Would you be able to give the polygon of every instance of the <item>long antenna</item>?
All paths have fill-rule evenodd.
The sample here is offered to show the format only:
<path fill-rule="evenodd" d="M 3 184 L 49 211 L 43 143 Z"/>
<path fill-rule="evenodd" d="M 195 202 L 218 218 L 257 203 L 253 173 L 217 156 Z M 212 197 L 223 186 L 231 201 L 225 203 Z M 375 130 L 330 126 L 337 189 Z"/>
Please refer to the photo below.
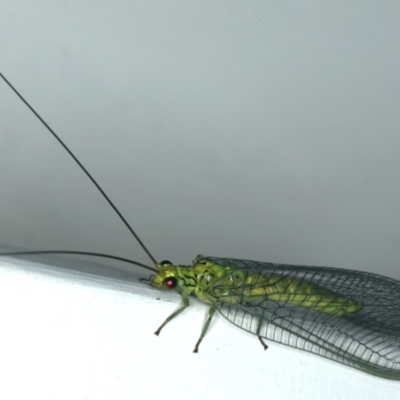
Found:
<path fill-rule="evenodd" d="M 5 82 L 31 111 L 41 122 L 48 130 L 58 141 L 75 161 L 83 171 L 96 187 L 102 195 L 119 217 L 139 244 L 149 257 L 156 266 L 158 265 L 156 260 L 133 229 L 107 195 L 93 177 L 67 146 L 37 112 L 33 108 L 24 98 L 10 82 L 6 79 L 4 75 L 0 71 L 0 76 Z"/>
<path fill-rule="evenodd" d="M 100 253 L 89 252 L 75 251 L 53 250 L 49 251 L 45 250 L 41 250 L 37 251 L 28 251 L 12 252 L 0 253 L 0 256 L 16 256 L 29 255 L 52 254 L 60 254 L 79 255 L 92 256 L 106 258 L 124 262 L 131 264 L 136 265 L 153 272 L 158 272 L 155 268 L 147 266 L 147 265 L 125 258 L 111 255 Z"/>

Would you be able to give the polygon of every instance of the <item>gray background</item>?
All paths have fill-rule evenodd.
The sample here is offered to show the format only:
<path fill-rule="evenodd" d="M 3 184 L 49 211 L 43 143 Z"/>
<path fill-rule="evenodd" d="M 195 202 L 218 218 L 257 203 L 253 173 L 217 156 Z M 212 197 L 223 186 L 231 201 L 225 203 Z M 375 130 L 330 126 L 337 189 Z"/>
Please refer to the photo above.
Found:
<path fill-rule="evenodd" d="M 189 263 L 198 253 L 284 263 L 334 266 L 381 273 L 400 279 L 400 227 L 399 150 L 400 102 L 399 1 L 383 1 L 226 1 L 69 1 L 0 1 L 0 69 L 56 131 L 104 188 L 158 260 L 169 259 L 177 263 Z M 77 166 L 14 94 L 1 82 L 0 87 L 0 243 L 26 248 L 100 251 L 148 262 L 145 255 Z"/>

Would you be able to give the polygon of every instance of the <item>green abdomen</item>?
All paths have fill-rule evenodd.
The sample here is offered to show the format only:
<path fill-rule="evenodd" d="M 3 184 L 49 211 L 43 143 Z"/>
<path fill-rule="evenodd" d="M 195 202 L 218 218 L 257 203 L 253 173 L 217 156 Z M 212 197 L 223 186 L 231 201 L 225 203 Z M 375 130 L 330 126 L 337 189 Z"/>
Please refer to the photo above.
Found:
<path fill-rule="evenodd" d="M 361 308 L 361 304 L 358 302 L 331 291 L 313 283 L 289 277 L 275 276 L 261 276 L 257 274 L 258 278 L 254 289 L 246 290 L 244 295 L 255 296 L 266 295 L 268 299 L 279 302 L 288 302 L 293 305 L 314 309 L 316 311 L 334 315 L 341 316 L 358 312 Z M 246 279 L 246 283 L 250 283 L 256 279 L 253 275 L 248 275 Z"/>
<path fill-rule="evenodd" d="M 236 270 L 229 273 L 218 282 L 222 301 L 233 304 L 263 298 L 273 301 L 312 309 L 316 311 L 338 316 L 342 316 L 352 314 L 361 310 L 362 306 L 359 302 L 334 292 L 316 284 L 303 280 L 288 276 L 274 275 L 268 275 L 257 273 L 252 273 Z"/>

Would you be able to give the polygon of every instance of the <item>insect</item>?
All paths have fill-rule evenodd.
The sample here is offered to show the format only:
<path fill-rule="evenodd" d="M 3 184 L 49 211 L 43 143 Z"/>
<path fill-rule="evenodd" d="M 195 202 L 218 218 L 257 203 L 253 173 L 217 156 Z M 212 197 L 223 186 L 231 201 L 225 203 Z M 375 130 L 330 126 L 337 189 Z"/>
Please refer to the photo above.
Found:
<path fill-rule="evenodd" d="M 64 251 L 32 251 L 1 254 L 8 255 L 59 253 L 93 255 L 115 259 L 131 263 L 151 271 L 153 275 L 144 280 L 154 288 L 177 289 L 181 294 L 182 306 L 168 317 L 155 332 L 157 336 L 165 326 L 188 307 L 190 295 L 194 295 L 209 306 L 208 317 L 193 351 L 198 352 L 200 344 L 205 336 L 216 311 L 237 326 L 257 336 L 264 349 L 268 347 L 264 340 L 270 340 L 316 354 L 383 378 L 400 380 L 400 281 L 374 274 L 333 268 L 288 265 L 224 258 L 197 256 L 191 265 L 175 265 L 168 261 L 157 262 L 138 236 L 87 170 L 56 134 L 0 72 L 1 77 L 45 126 L 78 164 L 107 201 L 152 261 L 153 267 L 119 257 L 96 253 Z"/>

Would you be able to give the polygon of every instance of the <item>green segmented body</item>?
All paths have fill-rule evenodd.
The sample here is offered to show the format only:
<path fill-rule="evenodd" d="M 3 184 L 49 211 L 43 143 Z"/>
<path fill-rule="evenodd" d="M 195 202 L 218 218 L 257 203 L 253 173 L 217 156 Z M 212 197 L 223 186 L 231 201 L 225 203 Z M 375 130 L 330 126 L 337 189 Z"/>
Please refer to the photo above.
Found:
<path fill-rule="evenodd" d="M 188 296 L 193 293 L 202 301 L 210 305 L 209 316 L 194 351 L 198 351 L 199 345 L 206 333 L 211 320 L 216 310 L 234 324 L 258 336 L 265 348 L 264 338 L 314 353 L 384 378 L 400 380 L 400 282 L 374 274 L 331 268 L 286 265 L 212 257 L 198 256 L 190 266 L 176 265 L 166 262 L 159 264 L 157 273 L 150 280 L 152 287 L 179 288 L 182 294 L 183 306 L 170 316 L 155 333 L 158 334 L 163 327 L 189 305 Z"/>
<path fill-rule="evenodd" d="M 212 304 L 219 301 L 234 305 L 265 298 L 265 299 L 278 302 L 285 302 L 317 311 L 338 316 L 349 315 L 359 311 L 362 307 L 361 303 L 340 295 L 315 284 L 289 276 L 283 276 L 271 274 L 262 274 L 258 271 L 254 272 L 238 269 L 231 265 L 225 266 L 212 261 L 203 256 L 199 255 L 193 262 L 192 266 L 174 265 L 163 265 L 151 281 L 153 287 L 162 287 L 167 278 L 174 277 L 178 279 L 178 285 L 186 295 L 193 293 L 201 300 L 206 303 Z"/>

